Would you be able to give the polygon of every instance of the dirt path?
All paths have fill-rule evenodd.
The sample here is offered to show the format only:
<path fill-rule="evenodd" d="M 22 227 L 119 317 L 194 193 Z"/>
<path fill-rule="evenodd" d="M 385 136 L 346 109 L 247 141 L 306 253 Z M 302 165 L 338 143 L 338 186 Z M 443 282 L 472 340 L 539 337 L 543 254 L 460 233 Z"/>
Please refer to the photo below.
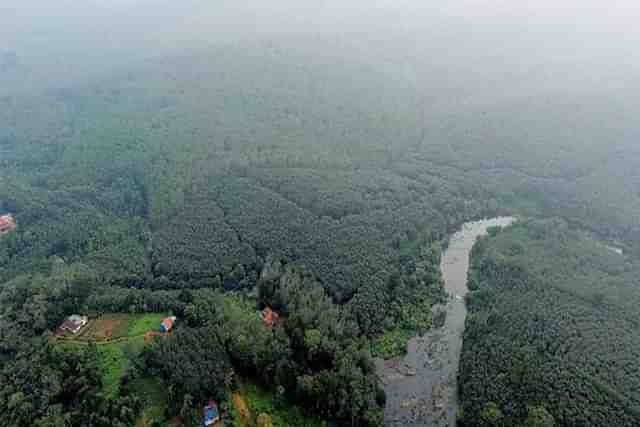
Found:
<path fill-rule="evenodd" d="M 168 335 L 168 333 L 164 332 L 153 331 L 149 331 L 144 334 L 144 341 L 145 345 L 150 343 L 153 337 L 164 336 Z"/>
<path fill-rule="evenodd" d="M 58 342 L 68 343 L 76 345 L 87 345 L 91 342 L 97 345 L 104 345 L 117 343 L 127 341 L 138 338 L 144 338 L 144 343 L 148 345 L 153 337 L 164 336 L 169 334 L 165 332 L 149 331 L 142 334 L 135 335 L 129 336 L 124 336 L 113 339 L 108 338 L 101 340 L 91 340 L 72 338 L 66 338 L 57 336 L 53 338 Z"/>
<path fill-rule="evenodd" d="M 92 342 L 97 345 L 104 345 L 117 343 L 127 341 L 138 338 L 145 337 L 149 333 L 139 334 L 140 335 L 118 337 L 114 339 L 107 339 L 98 341 L 96 340 L 84 340 L 69 338 L 55 337 L 54 339 L 59 342 L 72 344 L 77 345 L 87 345 Z"/>
<path fill-rule="evenodd" d="M 442 256 L 441 267 L 446 290 L 449 296 L 446 306 L 446 318 L 444 327 L 430 331 L 422 337 L 415 337 L 409 342 L 406 357 L 384 362 L 379 361 L 379 367 L 385 386 L 387 397 L 387 404 L 385 410 L 385 425 L 390 427 L 409 426 L 455 426 L 457 409 L 457 385 L 456 381 L 465 321 L 467 311 L 463 300 L 467 292 L 467 273 L 469 265 L 469 254 L 477 238 L 486 233 L 487 228 L 495 226 L 505 226 L 513 222 L 513 218 L 506 217 L 467 223 L 451 237 L 448 248 Z"/>
<path fill-rule="evenodd" d="M 240 427 L 248 427 L 250 423 L 251 418 L 251 414 L 242 396 L 238 393 L 232 393 L 232 402 L 234 406 L 240 417 Z"/>

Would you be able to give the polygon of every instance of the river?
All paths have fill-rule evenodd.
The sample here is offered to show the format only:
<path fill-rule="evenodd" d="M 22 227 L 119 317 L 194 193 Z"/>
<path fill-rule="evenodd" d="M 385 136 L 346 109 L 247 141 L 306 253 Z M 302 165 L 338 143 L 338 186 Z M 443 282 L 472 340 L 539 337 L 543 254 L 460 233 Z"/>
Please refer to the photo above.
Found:
<path fill-rule="evenodd" d="M 460 230 L 451 236 L 447 250 L 442 254 L 441 269 L 448 298 L 446 306 L 437 308 L 446 310 L 446 319 L 443 326 L 432 330 L 422 336 L 411 339 L 404 357 L 379 363 L 387 397 L 385 412 L 385 425 L 390 427 L 401 426 L 455 426 L 457 409 L 457 375 L 462 343 L 462 339 L 467 311 L 464 302 L 464 297 L 467 293 L 467 276 L 470 252 L 477 238 L 486 233 L 488 228 L 496 226 L 507 226 L 515 220 L 511 217 L 501 217 L 466 223 Z"/>

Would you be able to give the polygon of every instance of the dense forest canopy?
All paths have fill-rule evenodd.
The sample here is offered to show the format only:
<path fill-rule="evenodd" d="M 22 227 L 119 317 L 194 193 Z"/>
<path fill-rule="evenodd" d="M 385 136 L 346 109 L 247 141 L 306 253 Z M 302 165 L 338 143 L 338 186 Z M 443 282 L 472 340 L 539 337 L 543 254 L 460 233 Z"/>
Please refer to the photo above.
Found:
<path fill-rule="evenodd" d="M 486 425 L 525 425 L 540 410 L 559 425 L 637 425 L 639 419 L 638 356 L 639 350 L 637 305 L 640 292 L 638 285 L 638 261 L 623 256 L 590 237 L 569 228 L 565 221 L 547 220 L 520 223 L 481 241 L 474 247 L 469 300 L 470 315 L 467 320 L 461 364 L 460 383 L 464 425 L 475 425 L 479 419 L 486 418 Z"/>
<path fill-rule="evenodd" d="M 640 174 L 638 68 L 632 56 L 639 38 L 636 31 L 617 37 L 635 15 L 624 5 L 612 6 L 606 21 L 600 20 L 595 2 L 582 3 L 583 19 L 576 23 L 572 11 L 542 3 L 521 8 L 497 4 L 490 12 L 480 2 L 461 1 L 436 7 L 403 2 L 322 2 L 316 5 L 288 1 L 202 4 L 198 2 L 62 2 L 54 7 L 40 0 L 27 0 L 22 7 L 0 10 L 0 214 L 13 213 L 18 228 L 0 237 L 0 409 L 11 425 L 132 425 L 146 402 L 135 385 L 157 379 L 170 397 L 163 414 L 196 423 L 192 408 L 214 397 L 226 412 L 230 393 L 252 380 L 270 391 L 278 405 L 346 425 L 381 425 L 384 399 L 370 353 L 386 356 L 401 352 L 405 337 L 432 327 L 431 306 L 445 300 L 439 268 L 441 250 L 450 233 L 466 221 L 499 214 L 563 218 L 561 224 L 533 221 L 483 244 L 476 254 L 478 295 L 471 296 L 471 309 L 483 312 L 485 304 L 512 303 L 509 291 L 493 302 L 493 278 L 481 266 L 505 258 L 482 249 L 513 236 L 507 261 L 518 264 L 499 280 L 536 283 L 530 297 L 538 298 L 540 276 L 554 284 L 553 292 L 580 292 L 587 323 L 598 315 L 616 331 L 632 321 L 633 273 L 640 250 Z M 520 422 L 529 415 L 572 426 L 579 418 L 604 419 L 620 406 L 620 426 L 636 418 L 635 376 L 621 377 L 604 366 L 619 353 L 586 360 L 574 346 L 566 358 L 537 360 L 545 366 L 580 366 L 586 382 L 563 382 L 568 389 L 590 387 L 580 405 L 592 404 L 593 388 L 606 391 L 591 417 L 541 400 L 546 384 L 539 385 L 530 408 L 472 388 L 488 379 L 474 377 L 467 354 L 462 374 L 465 423 L 484 412 Z M 71 313 L 104 314 L 173 314 L 181 318 L 176 332 L 143 348 L 119 348 L 124 374 L 114 379 L 105 374 L 105 347 L 68 348 L 57 344 L 51 332 Z M 604 256 L 580 237 L 584 232 L 622 247 L 627 262 Z M 255 311 L 273 305 L 288 321 L 272 329 L 264 328 Z M 634 351 L 631 335 L 623 340 L 624 373 L 635 369 L 626 358 Z M 471 316 L 468 341 L 489 345 Z M 558 228 L 558 236 L 530 236 L 544 227 Z M 554 252 L 560 243 L 571 242 L 576 251 Z M 558 258 L 576 261 L 546 271 Z M 600 281 L 615 288 L 615 297 L 606 289 L 593 290 Z M 612 305 L 623 308 L 619 318 L 608 318 Z M 22 375 L 33 364 L 44 372 Z"/>

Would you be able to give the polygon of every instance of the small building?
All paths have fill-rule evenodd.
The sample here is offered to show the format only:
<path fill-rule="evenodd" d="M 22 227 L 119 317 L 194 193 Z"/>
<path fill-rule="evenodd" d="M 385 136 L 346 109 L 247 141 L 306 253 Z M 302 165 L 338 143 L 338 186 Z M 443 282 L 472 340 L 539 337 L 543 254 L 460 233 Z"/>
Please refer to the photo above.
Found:
<path fill-rule="evenodd" d="M 203 427 L 207 427 L 219 421 L 220 417 L 218 407 L 216 401 L 210 401 L 203 407 Z"/>
<path fill-rule="evenodd" d="M 0 235 L 5 234 L 11 231 L 16 228 L 16 223 L 14 218 L 11 214 L 8 214 L 0 216 Z"/>
<path fill-rule="evenodd" d="M 268 306 L 261 311 L 260 315 L 263 321 L 267 326 L 272 327 L 277 321 L 279 317 L 278 313 L 274 311 Z"/>
<path fill-rule="evenodd" d="M 76 315 L 75 314 L 68 317 L 60 326 L 60 330 L 70 332 L 73 334 L 77 334 L 82 328 L 84 326 L 88 323 L 88 317 L 84 316 Z"/>
<path fill-rule="evenodd" d="M 174 324 L 177 319 L 176 316 L 171 316 L 162 320 L 160 324 L 160 332 L 163 333 L 169 332 L 172 328 Z"/>

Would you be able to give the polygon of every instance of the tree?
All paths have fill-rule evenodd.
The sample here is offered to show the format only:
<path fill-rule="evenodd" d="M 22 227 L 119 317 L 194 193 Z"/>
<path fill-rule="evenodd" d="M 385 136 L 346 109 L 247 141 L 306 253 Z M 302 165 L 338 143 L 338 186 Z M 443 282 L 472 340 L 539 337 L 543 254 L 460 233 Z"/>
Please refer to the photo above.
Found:
<path fill-rule="evenodd" d="M 480 422 L 482 426 L 489 427 L 495 427 L 503 425 L 504 416 L 502 412 L 498 406 L 495 402 L 488 402 L 484 407 L 480 415 Z"/>
<path fill-rule="evenodd" d="M 555 423 L 554 417 L 550 414 L 544 406 L 538 406 L 528 405 L 527 410 L 528 414 L 525 422 L 524 427 L 554 427 Z"/>

